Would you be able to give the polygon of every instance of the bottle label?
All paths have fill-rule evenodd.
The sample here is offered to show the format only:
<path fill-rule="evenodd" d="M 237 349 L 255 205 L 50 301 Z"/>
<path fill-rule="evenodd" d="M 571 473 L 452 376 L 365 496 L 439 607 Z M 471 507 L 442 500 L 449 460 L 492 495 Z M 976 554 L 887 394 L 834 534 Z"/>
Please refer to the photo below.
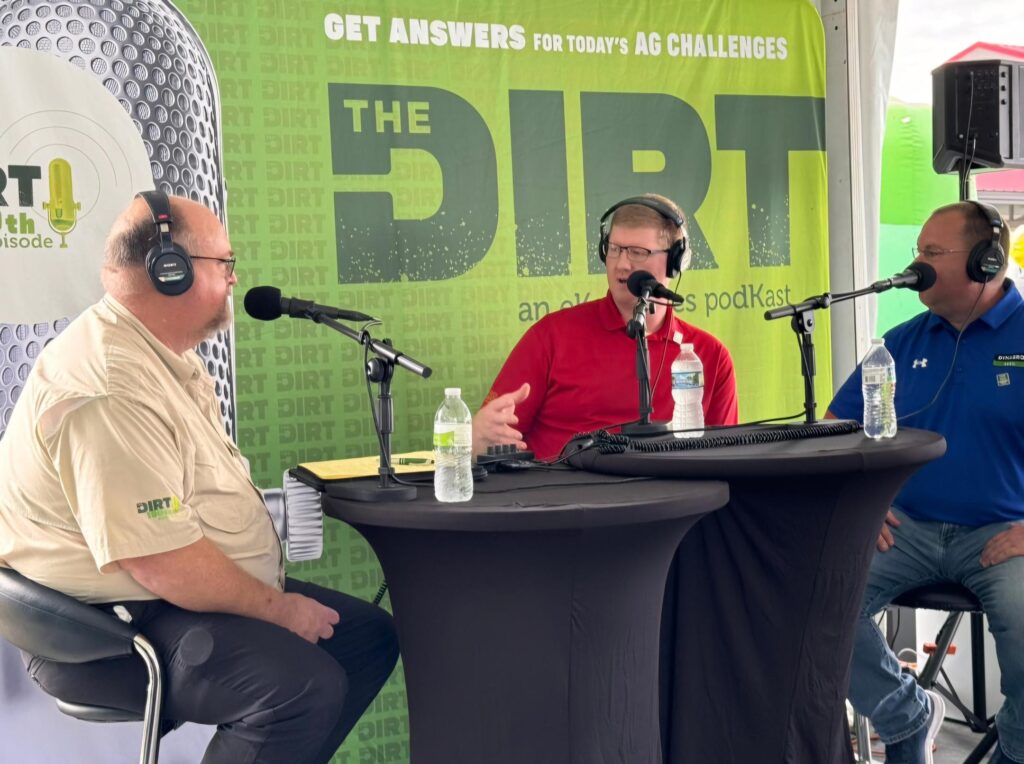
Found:
<path fill-rule="evenodd" d="M 866 385 L 881 385 L 886 383 L 895 381 L 895 375 L 894 371 L 885 367 L 862 368 L 862 383 Z"/>
<path fill-rule="evenodd" d="M 472 447 L 472 429 L 470 425 L 465 425 L 458 425 L 444 429 L 435 429 L 433 435 L 433 445 L 435 448 Z"/>
<path fill-rule="evenodd" d="M 672 383 L 673 389 L 685 389 L 702 388 L 704 385 L 703 371 L 683 371 L 681 372 L 672 372 Z"/>

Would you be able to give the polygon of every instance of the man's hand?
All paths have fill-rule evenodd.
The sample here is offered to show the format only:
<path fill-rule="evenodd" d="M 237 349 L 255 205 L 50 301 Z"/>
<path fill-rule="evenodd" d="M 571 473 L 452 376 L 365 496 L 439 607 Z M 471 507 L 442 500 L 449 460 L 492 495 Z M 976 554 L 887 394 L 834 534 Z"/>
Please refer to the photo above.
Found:
<path fill-rule="evenodd" d="M 319 639 L 330 639 L 334 632 L 333 626 L 340 621 L 339 614 L 333 609 L 323 605 L 315 600 L 300 594 L 285 592 L 281 596 L 276 604 L 273 622 L 295 633 L 307 641 L 316 644 Z"/>
<path fill-rule="evenodd" d="M 980 562 L 983 567 L 990 567 L 1016 556 L 1024 556 L 1024 523 L 1013 523 L 1007 530 L 999 533 L 988 541 L 982 551 Z"/>
<path fill-rule="evenodd" d="M 520 431 L 514 427 L 519 421 L 515 413 L 516 406 L 526 400 L 530 392 L 530 383 L 524 383 L 518 390 L 499 396 L 482 406 L 473 419 L 473 453 L 478 455 L 484 452 L 489 445 L 515 444 L 518 449 L 525 450 L 527 446 Z"/>
<path fill-rule="evenodd" d="M 885 552 L 892 548 L 895 544 L 895 540 L 889 525 L 895 528 L 900 526 L 900 521 L 891 510 L 889 510 L 876 543 L 876 546 L 879 552 Z"/>
<path fill-rule="evenodd" d="M 338 612 L 304 595 L 280 591 L 258 580 L 242 569 L 206 538 L 202 537 L 196 542 L 174 550 L 141 557 L 121 559 L 119 564 L 135 581 L 158 597 L 186 610 L 228 613 L 263 620 L 283 627 L 312 643 L 333 636 L 333 626 L 339 622 Z"/>

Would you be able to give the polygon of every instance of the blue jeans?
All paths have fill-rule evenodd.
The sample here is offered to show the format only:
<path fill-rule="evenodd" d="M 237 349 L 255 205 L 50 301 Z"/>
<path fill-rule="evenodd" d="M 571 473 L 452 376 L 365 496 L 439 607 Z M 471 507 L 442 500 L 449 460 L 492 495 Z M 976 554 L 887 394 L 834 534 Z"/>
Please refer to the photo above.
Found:
<path fill-rule="evenodd" d="M 980 555 L 987 541 L 1011 525 L 1006 522 L 974 527 L 938 522 L 915 521 L 898 509 L 893 510 L 902 525 L 892 529 L 896 545 L 887 552 L 876 552 L 869 573 L 862 609 L 857 623 L 852 660 L 849 699 L 856 710 L 869 718 L 884 743 L 896 743 L 910 736 L 926 723 L 925 695 L 911 676 L 901 673 L 897 660 L 872 617 L 904 591 L 940 581 L 953 581 L 968 587 L 981 601 L 995 642 L 1001 675 L 1001 689 L 1006 699 L 996 718 L 1001 745 L 1006 754 L 1018 761 L 1024 761 L 1024 557 L 1014 557 L 987 569 L 980 565 Z"/>

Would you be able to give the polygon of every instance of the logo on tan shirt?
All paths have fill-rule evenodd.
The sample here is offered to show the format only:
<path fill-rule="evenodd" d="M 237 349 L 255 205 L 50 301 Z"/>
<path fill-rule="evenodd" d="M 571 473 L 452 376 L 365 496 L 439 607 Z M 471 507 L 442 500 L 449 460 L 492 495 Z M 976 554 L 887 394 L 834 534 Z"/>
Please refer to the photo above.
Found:
<path fill-rule="evenodd" d="M 150 519 L 164 519 L 181 511 L 181 502 L 176 496 L 170 496 L 137 503 L 136 507 L 139 514 L 145 514 Z"/>

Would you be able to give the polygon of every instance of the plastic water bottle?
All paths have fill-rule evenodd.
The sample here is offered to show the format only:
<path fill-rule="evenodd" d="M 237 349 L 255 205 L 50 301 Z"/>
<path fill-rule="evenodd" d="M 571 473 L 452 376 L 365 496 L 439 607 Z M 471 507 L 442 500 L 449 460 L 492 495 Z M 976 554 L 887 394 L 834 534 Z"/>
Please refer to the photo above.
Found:
<path fill-rule="evenodd" d="M 434 420 L 433 443 L 435 467 L 434 480 L 435 499 L 442 502 L 460 502 L 470 500 L 473 495 L 472 458 L 472 417 L 468 408 L 461 398 L 461 388 L 446 388 L 444 401 L 438 409 Z"/>
<path fill-rule="evenodd" d="M 873 339 L 869 350 L 862 361 L 862 389 L 864 406 L 863 415 L 863 424 L 865 435 L 871 439 L 890 438 L 894 437 L 897 431 L 896 411 L 894 402 L 896 381 L 895 364 L 893 358 L 885 347 L 883 339 Z"/>
<path fill-rule="evenodd" d="M 674 336 L 674 341 L 680 345 L 680 352 L 671 365 L 672 385 L 672 393 L 674 405 L 671 427 L 676 438 L 689 437 L 699 437 L 703 434 L 704 420 L 702 403 L 703 399 L 704 379 L 702 362 L 696 354 L 691 343 L 681 343 L 682 335 L 677 331 Z"/>

